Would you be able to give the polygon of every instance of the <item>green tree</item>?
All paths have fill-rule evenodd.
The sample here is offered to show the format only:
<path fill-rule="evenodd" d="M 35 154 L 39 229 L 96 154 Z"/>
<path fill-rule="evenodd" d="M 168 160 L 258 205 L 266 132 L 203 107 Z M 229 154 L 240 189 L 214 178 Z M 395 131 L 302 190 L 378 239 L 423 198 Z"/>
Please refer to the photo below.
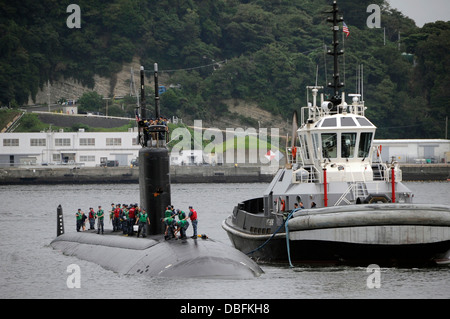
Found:
<path fill-rule="evenodd" d="M 240 4 L 233 16 L 229 17 L 229 22 L 224 28 L 224 38 L 226 47 L 233 51 L 235 55 L 239 55 L 245 52 L 253 52 L 261 48 L 265 45 L 274 41 L 274 37 L 272 33 L 273 27 L 273 14 L 265 11 L 259 6 L 254 4 Z"/>
<path fill-rule="evenodd" d="M 92 92 L 87 92 L 82 95 L 82 97 L 78 100 L 79 108 L 80 111 L 90 111 L 97 112 L 102 111 L 103 105 L 103 96 L 98 94 L 96 91 L 90 91 Z"/>
<path fill-rule="evenodd" d="M 324 44 L 330 49 L 332 38 L 326 12 L 330 10 L 330 0 L 305 1 L 291 0 L 171 0 L 161 1 L 127 0 L 95 1 L 80 0 L 76 3 L 82 8 L 82 29 L 70 29 L 65 26 L 67 0 L 15 1 L 0 0 L 0 100 L 2 104 L 19 106 L 35 98 L 39 89 L 45 88 L 46 84 L 62 78 L 71 78 L 91 89 L 95 88 L 94 75 L 112 77 L 136 56 L 148 70 L 157 61 L 161 70 L 190 69 L 194 67 L 194 71 L 161 73 L 166 84 L 181 84 L 181 89 L 171 90 L 161 97 L 163 109 L 176 115 L 206 118 L 225 116 L 227 112 L 224 101 L 233 98 L 256 102 L 260 107 L 288 118 L 293 110 L 298 110 L 305 102 L 305 86 L 315 83 L 318 65 L 318 84 L 325 86 L 332 74 L 330 57 L 324 58 Z M 346 83 L 345 92 L 354 93 L 356 80 L 355 71 L 360 64 L 364 64 L 365 99 L 369 108 L 367 114 L 381 127 L 408 127 L 409 129 L 395 129 L 395 136 L 413 138 L 443 136 L 442 118 L 448 115 L 449 85 L 450 22 L 435 22 L 418 29 L 414 22 L 382 0 L 346 0 L 338 4 L 351 33 L 350 37 L 345 39 L 346 69 L 341 63 L 341 74 Z M 369 14 L 365 11 L 370 3 L 382 6 L 382 27 L 386 27 L 387 42 L 384 46 L 382 29 L 368 29 L 365 22 Z M 79 110 L 103 111 L 102 100 L 88 95 Z M 133 114 L 134 103 L 124 102 L 124 114 Z M 226 60 L 220 67 L 195 67 Z M 401 55 L 405 52 L 415 56 L 409 62 Z M 398 51 L 398 32 L 402 33 L 402 42 Z M 152 109 L 152 100 L 149 96 L 147 108 Z M 91 105 L 89 100 L 98 100 Z"/>

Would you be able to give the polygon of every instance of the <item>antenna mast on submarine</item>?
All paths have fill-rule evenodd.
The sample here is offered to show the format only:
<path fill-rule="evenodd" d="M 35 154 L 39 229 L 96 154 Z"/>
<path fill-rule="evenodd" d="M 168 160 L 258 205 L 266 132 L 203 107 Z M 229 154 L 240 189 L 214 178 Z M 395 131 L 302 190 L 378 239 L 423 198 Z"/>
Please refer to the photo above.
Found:
<path fill-rule="evenodd" d="M 156 62 L 154 65 L 154 73 L 155 91 L 155 118 L 158 119 L 160 118 L 160 100 L 159 93 L 158 74 L 158 65 Z"/>
<path fill-rule="evenodd" d="M 144 81 L 145 77 L 144 72 L 144 68 L 142 65 L 140 68 L 140 94 L 141 98 L 140 107 L 141 118 L 144 119 L 146 119 L 146 113 L 145 94 Z"/>

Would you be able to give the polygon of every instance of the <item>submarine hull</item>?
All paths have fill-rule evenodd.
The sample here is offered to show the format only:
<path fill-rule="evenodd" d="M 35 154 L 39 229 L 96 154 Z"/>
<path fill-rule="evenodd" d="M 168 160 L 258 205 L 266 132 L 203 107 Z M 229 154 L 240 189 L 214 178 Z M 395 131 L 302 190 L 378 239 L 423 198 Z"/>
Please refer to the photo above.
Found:
<path fill-rule="evenodd" d="M 159 240 L 160 236 L 155 236 L 146 239 L 132 238 L 125 238 L 115 235 L 100 235 L 93 233 L 84 232 L 80 233 L 68 233 L 55 238 L 50 245 L 56 250 L 60 251 L 66 255 L 74 256 L 97 264 L 108 270 L 123 274 L 145 275 L 150 276 L 194 278 L 195 277 L 209 277 L 229 279 L 246 279 L 260 276 L 263 272 L 261 268 L 244 254 L 230 246 L 208 239 L 168 240 Z"/>

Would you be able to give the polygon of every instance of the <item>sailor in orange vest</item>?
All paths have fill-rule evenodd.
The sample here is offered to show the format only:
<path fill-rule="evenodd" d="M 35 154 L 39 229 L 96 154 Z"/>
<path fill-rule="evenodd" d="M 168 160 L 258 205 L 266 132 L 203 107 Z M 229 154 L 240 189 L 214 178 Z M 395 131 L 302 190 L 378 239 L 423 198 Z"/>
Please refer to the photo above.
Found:
<path fill-rule="evenodd" d="M 129 206 L 130 208 L 128 212 L 128 218 L 129 216 L 128 222 L 129 220 L 128 229 L 128 234 L 129 236 L 133 236 L 134 233 L 133 228 L 134 224 L 135 226 L 136 218 L 136 214 L 137 216 L 136 209 L 137 205 L 131 204 Z"/>
<path fill-rule="evenodd" d="M 88 229 L 93 230 L 95 229 L 95 224 L 96 214 L 93 208 L 91 207 L 90 206 L 89 212 L 88 219 L 89 217 L 90 228 Z"/>
<path fill-rule="evenodd" d="M 198 222 L 197 213 L 193 208 L 192 206 L 189 206 L 189 214 L 188 216 L 192 223 L 193 229 L 193 236 L 190 238 L 196 239 L 197 237 L 197 228 Z"/>
<path fill-rule="evenodd" d="M 115 210 L 114 209 L 113 220 L 113 231 L 117 231 L 120 230 L 121 223 L 120 222 L 120 216 L 122 212 L 121 207 L 120 209 L 120 204 L 117 204 Z"/>

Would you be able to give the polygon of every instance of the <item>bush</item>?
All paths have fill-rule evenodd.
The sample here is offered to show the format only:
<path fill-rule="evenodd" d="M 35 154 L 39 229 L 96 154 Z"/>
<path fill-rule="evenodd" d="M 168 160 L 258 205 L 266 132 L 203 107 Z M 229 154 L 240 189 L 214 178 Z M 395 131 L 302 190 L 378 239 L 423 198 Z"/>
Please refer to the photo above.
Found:
<path fill-rule="evenodd" d="M 94 91 L 90 92 L 88 92 L 84 93 L 80 99 L 78 101 L 79 107 L 79 111 L 84 112 L 99 112 L 102 110 L 103 106 L 103 96 Z"/>

